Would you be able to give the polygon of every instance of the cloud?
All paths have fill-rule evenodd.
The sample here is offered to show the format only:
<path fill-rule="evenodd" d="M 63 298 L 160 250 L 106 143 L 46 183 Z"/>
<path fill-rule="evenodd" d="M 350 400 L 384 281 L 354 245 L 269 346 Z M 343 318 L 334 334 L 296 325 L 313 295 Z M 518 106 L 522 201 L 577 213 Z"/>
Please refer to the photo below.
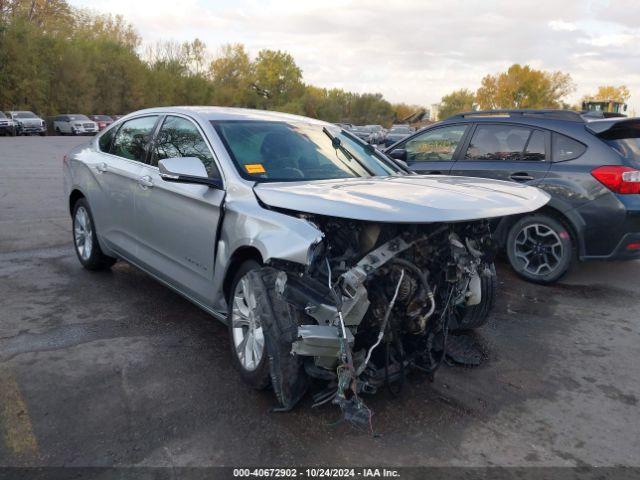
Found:
<path fill-rule="evenodd" d="M 562 20 L 553 20 L 548 23 L 548 25 L 551 29 L 555 31 L 566 31 L 571 32 L 577 30 L 576 25 L 570 22 L 566 22 Z"/>
<path fill-rule="evenodd" d="M 534 2 L 467 0 L 436 1 L 410 0 L 391 2 L 387 0 L 325 0 L 318 2 L 279 0 L 227 0 L 223 1 L 189 0 L 180 2 L 161 0 L 113 0 L 108 3 L 97 0 L 72 0 L 73 4 L 122 14 L 134 24 L 147 42 L 162 39 L 189 40 L 198 36 L 214 52 L 224 43 L 244 43 L 253 55 L 264 47 L 289 51 L 303 70 L 305 81 L 319 86 L 343 88 L 360 92 L 371 91 L 383 93 L 389 100 L 426 104 L 435 103 L 445 94 L 456 88 L 477 88 L 484 75 L 506 69 L 512 63 L 528 63 L 549 70 L 561 70 L 571 74 L 578 87 L 573 100 L 603 84 L 627 83 L 633 95 L 640 96 L 640 83 L 636 72 L 640 71 L 640 49 L 637 48 L 640 22 L 640 2 L 630 0 L 623 15 L 618 7 L 605 2 L 541 0 Z"/>

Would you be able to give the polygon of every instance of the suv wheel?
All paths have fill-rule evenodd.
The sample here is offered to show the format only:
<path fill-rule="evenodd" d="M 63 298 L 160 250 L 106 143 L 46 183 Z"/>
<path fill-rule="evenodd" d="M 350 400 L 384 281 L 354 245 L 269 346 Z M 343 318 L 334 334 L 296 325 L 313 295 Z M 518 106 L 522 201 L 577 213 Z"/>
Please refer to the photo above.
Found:
<path fill-rule="evenodd" d="M 73 237 L 76 254 L 81 264 L 88 270 L 102 270 L 110 267 L 116 262 L 115 258 L 107 256 L 101 250 L 97 239 L 95 226 L 89 205 L 85 198 L 81 198 L 75 204 L 73 210 Z"/>
<path fill-rule="evenodd" d="M 512 268 L 523 278 L 536 283 L 549 284 L 557 281 L 569 270 L 573 257 L 573 244 L 570 232 L 560 221 L 546 214 L 534 214 L 522 218 L 511 227 L 507 239 L 507 255 Z"/>

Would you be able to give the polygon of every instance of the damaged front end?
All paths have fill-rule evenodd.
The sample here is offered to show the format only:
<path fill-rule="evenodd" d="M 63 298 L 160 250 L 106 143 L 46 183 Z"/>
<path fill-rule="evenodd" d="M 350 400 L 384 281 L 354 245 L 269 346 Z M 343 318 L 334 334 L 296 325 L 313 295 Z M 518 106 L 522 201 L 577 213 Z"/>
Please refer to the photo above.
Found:
<path fill-rule="evenodd" d="M 260 279 L 263 287 L 271 293 L 272 312 L 264 317 L 266 345 L 271 365 L 272 384 L 283 410 L 291 409 L 305 393 L 309 377 L 326 381 L 327 387 L 314 397 L 315 405 L 333 402 L 341 407 L 346 420 L 358 425 L 370 425 L 371 413 L 361 400 L 361 393 L 374 393 L 385 384 L 393 392 L 400 390 L 409 369 L 418 369 L 432 376 L 444 360 L 450 328 L 459 328 L 466 311 L 482 303 L 483 280 L 495 275 L 492 263 L 495 250 L 487 220 L 466 222 L 413 225 L 365 222 L 307 214 L 299 214 L 323 232 L 325 238 L 310 249 L 306 266 L 274 260 L 267 266 Z"/>

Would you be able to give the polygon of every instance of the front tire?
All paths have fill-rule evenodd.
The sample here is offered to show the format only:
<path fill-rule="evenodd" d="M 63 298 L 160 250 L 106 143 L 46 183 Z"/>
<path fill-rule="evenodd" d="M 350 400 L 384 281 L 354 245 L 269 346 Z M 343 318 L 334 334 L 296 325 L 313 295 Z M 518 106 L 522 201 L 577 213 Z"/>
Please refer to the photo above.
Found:
<path fill-rule="evenodd" d="M 287 411 L 293 408 L 306 392 L 309 379 L 305 372 L 302 357 L 291 353 L 293 342 L 298 338 L 298 327 L 301 321 L 300 313 L 287 304 L 275 290 L 275 285 L 278 271 L 269 267 L 262 267 L 254 260 L 248 260 L 240 268 L 236 274 L 229 303 L 229 324 L 233 361 L 246 383 L 257 389 L 263 389 L 271 385 L 280 405 L 279 411 Z M 253 356 L 253 360 L 248 365 L 246 360 L 252 352 L 242 343 L 248 331 L 260 327 L 260 335 L 263 340 L 261 354 Z M 240 346 L 244 346 L 245 354 L 241 354 Z"/>
<path fill-rule="evenodd" d="M 512 226 L 507 237 L 507 242 L 506 246 L 508 259 L 515 272 L 523 278 L 534 283 L 549 284 L 556 282 L 567 273 L 571 265 L 574 255 L 573 243 L 571 234 L 567 227 L 559 220 L 546 214 L 534 214 L 523 217 Z"/>
<path fill-rule="evenodd" d="M 75 204 L 73 208 L 73 237 L 76 254 L 83 267 L 89 270 L 102 270 L 111 267 L 116 261 L 116 259 L 108 256 L 103 253 L 98 242 L 95 225 L 91 211 L 85 198 L 81 198 Z"/>
<path fill-rule="evenodd" d="M 497 278 L 494 264 L 490 265 L 490 275 L 480 275 L 481 287 L 481 301 L 478 305 L 456 307 L 455 313 L 456 324 L 450 329 L 453 331 L 460 331 L 476 329 L 486 324 L 489 318 L 489 315 L 495 303 L 497 292 Z"/>

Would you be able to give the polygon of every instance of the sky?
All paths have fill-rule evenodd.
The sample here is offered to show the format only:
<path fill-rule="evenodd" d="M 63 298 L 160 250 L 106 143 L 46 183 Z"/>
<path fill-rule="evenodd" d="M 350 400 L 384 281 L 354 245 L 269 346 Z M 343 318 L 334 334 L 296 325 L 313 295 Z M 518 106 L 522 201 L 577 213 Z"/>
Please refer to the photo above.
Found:
<path fill-rule="evenodd" d="M 630 109 L 640 115 L 640 0 L 538 0 L 534 1 L 500 0 L 473 1 L 449 0 L 434 1 L 354 0 L 289 1 L 283 0 L 171 0 L 70 0 L 73 5 L 104 13 L 120 14 L 133 24 L 146 44 L 162 40 L 188 41 L 197 37 L 206 43 L 213 56 L 224 43 L 243 43 L 252 55 L 264 48 L 284 50 L 292 54 L 302 70 L 305 82 L 320 87 L 336 87 L 355 92 L 381 92 L 389 101 L 425 105 L 439 102 L 443 95 L 460 88 L 477 89 L 483 76 L 505 70 L 513 63 L 527 64 L 540 69 L 570 73 L 577 88 L 567 99 L 573 103 L 602 85 L 627 85 L 631 92 Z"/>

